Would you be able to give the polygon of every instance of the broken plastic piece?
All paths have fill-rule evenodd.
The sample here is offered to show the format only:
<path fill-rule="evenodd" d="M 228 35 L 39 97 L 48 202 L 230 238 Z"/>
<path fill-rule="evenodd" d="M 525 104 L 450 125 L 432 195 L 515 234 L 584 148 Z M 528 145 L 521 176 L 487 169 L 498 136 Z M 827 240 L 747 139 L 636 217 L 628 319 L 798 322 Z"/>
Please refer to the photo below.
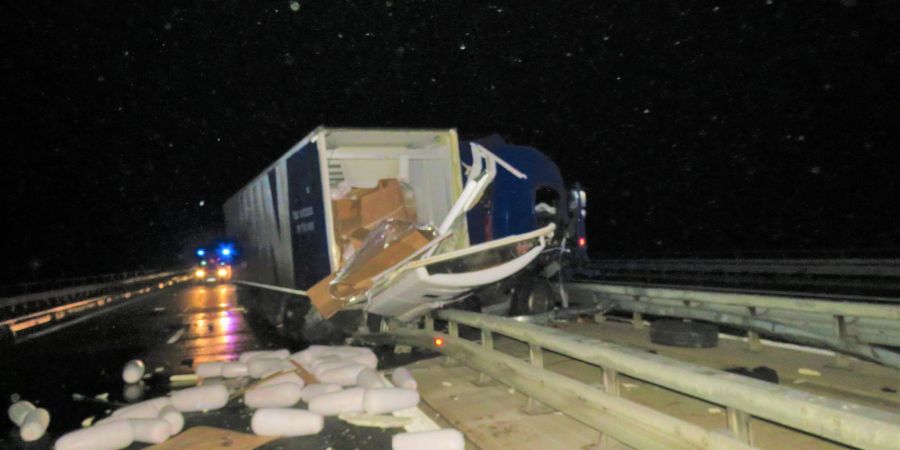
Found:
<path fill-rule="evenodd" d="M 302 436 L 320 433 L 324 425 L 324 419 L 321 415 L 308 411 L 283 408 L 263 408 L 256 411 L 251 420 L 251 428 L 255 434 L 266 436 Z"/>
<path fill-rule="evenodd" d="M 356 384 L 361 387 L 368 389 L 374 389 L 386 387 L 386 385 L 377 371 L 370 368 L 364 368 L 357 376 Z"/>
<path fill-rule="evenodd" d="M 210 362 L 204 363 L 198 365 L 195 370 L 197 377 L 202 378 L 206 378 L 221 377 L 224 364 L 223 362 Z"/>
<path fill-rule="evenodd" d="M 222 377 L 227 378 L 235 378 L 248 376 L 249 372 L 248 365 L 241 362 L 229 362 L 222 365 Z"/>
<path fill-rule="evenodd" d="M 170 423 L 162 419 L 128 419 L 133 431 L 135 441 L 143 443 L 156 444 L 166 441 L 171 435 L 171 428 Z"/>
<path fill-rule="evenodd" d="M 325 383 L 318 383 L 314 384 L 311 384 L 304 387 L 301 392 L 301 400 L 308 403 L 313 399 L 319 396 L 332 393 L 338 392 L 342 390 L 341 386 L 335 384 Z"/>
<path fill-rule="evenodd" d="M 283 383 L 270 385 L 262 387 L 258 387 L 248 390 L 244 395 L 244 401 L 245 405 L 251 408 L 266 408 L 289 407 L 294 405 L 300 401 L 302 388 L 296 384 L 288 382 Z"/>
<path fill-rule="evenodd" d="M 363 401 L 366 391 L 364 388 L 356 387 L 333 393 L 321 395 L 314 398 L 309 402 L 309 410 L 318 414 L 328 416 L 348 412 L 361 412 L 364 410 L 363 405 Z"/>
<path fill-rule="evenodd" d="M 81 429 L 65 434 L 55 442 L 54 450 L 117 450 L 125 448 L 131 445 L 134 441 L 134 433 L 132 427 L 128 421 L 122 420 L 102 424 L 98 424 L 92 427 Z"/>
<path fill-rule="evenodd" d="M 201 386 L 186 389 L 173 393 L 171 398 L 173 407 L 182 412 L 187 412 L 220 409 L 226 405 L 229 397 L 227 388 L 222 385 L 214 385 L 210 386 Z"/>
<path fill-rule="evenodd" d="M 30 401 L 22 400 L 11 405 L 8 410 L 8 415 L 11 421 L 20 427 L 28 414 L 36 408 Z"/>
<path fill-rule="evenodd" d="M 401 367 L 394 370 L 391 376 L 392 383 L 396 386 L 402 388 L 416 390 L 417 388 L 417 382 L 408 369 Z"/>
<path fill-rule="evenodd" d="M 443 430 L 403 433 L 394 435 L 392 439 L 392 450 L 418 450 L 426 448 L 432 450 L 464 450 L 465 446 L 465 439 L 460 431 L 453 429 L 441 429 Z"/>
<path fill-rule="evenodd" d="M 420 399 L 418 392 L 414 390 L 399 388 L 386 388 L 382 389 L 374 389 L 366 391 L 363 402 L 364 409 L 367 413 L 374 414 L 387 413 L 409 408 L 416 406 Z"/>
<path fill-rule="evenodd" d="M 35 408 L 26 415 L 20 429 L 20 435 L 23 440 L 27 442 L 31 442 L 40 439 L 45 433 L 50 421 L 50 416 L 48 410 L 41 408 Z"/>
<path fill-rule="evenodd" d="M 126 363 L 123 369 L 122 377 L 125 382 L 131 384 L 139 382 L 145 374 L 145 366 L 142 360 L 135 359 Z"/>
<path fill-rule="evenodd" d="M 177 434 L 184 428 L 184 415 L 172 406 L 169 405 L 162 408 L 159 414 L 159 418 L 168 422 L 170 429 L 170 434 L 173 435 Z"/>

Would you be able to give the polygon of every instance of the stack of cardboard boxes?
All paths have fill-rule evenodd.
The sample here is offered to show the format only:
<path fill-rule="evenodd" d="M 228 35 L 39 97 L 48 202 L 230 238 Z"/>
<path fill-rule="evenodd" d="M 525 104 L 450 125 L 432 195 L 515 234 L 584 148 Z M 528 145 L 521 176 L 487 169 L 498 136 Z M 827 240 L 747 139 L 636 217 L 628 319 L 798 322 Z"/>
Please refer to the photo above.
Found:
<path fill-rule="evenodd" d="M 407 230 L 402 235 L 386 243 L 383 248 L 369 250 L 364 264 L 354 264 L 351 271 L 343 274 L 339 283 L 334 283 L 335 272 L 321 280 L 307 292 L 313 304 L 325 318 L 329 318 L 345 305 L 344 300 L 347 296 L 364 291 L 372 286 L 372 278 L 395 265 L 427 244 L 432 237 L 415 228 L 416 212 L 404 191 L 404 187 L 397 179 L 382 179 L 374 189 L 352 188 L 345 197 L 332 200 L 332 207 L 334 218 L 335 235 L 342 254 L 340 259 L 343 267 L 353 254 L 361 249 L 368 235 L 386 221 L 391 220 L 410 225 L 396 228 Z"/>
<path fill-rule="evenodd" d="M 332 207 L 334 215 L 335 232 L 342 251 L 349 245 L 354 251 L 359 249 L 369 232 L 382 222 L 389 219 L 405 220 L 414 223 L 416 222 L 416 212 L 413 206 L 407 205 L 404 199 L 404 189 L 399 181 L 395 179 L 382 179 L 375 188 L 370 189 L 362 188 L 354 188 L 343 198 L 332 200 Z M 345 261 L 348 257 L 344 256 L 341 260 Z"/>

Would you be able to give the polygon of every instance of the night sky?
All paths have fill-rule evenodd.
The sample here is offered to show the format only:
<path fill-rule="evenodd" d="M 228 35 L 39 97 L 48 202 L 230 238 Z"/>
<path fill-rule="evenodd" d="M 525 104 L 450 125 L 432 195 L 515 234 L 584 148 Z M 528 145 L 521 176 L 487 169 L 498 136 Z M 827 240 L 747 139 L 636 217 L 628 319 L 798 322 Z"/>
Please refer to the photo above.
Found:
<path fill-rule="evenodd" d="M 568 182 L 582 181 L 590 199 L 589 240 L 594 256 L 900 256 L 900 163 L 900 7 L 889 1 L 837 0 L 816 1 L 654 2 L 635 0 L 544 2 L 509 2 L 284 0 L 195 2 L 133 1 L 81 2 L 7 1 L 0 7 L 2 134 L 2 283 L 167 266 L 177 263 L 176 255 L 199 239 L 222 232 L 221 203 L 315 126 L 457 127 L 465 138 L 497 132 L 513 142 L 538 147 L 557 160 Z"/>

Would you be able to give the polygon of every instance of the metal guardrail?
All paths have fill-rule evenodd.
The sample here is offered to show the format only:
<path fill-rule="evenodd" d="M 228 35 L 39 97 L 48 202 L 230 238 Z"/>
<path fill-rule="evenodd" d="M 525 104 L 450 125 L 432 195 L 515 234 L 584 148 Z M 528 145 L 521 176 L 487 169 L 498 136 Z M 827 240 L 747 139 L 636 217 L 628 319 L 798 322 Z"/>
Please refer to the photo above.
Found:
<path fill-rule="evenodd" d="M 53 279 L 28 282 L 23 282 L 6 285 L 0 285 L 0 298 L 18 296 L 31 293 L 42 292 L 61 289 L 67 287 L 79 286 L 102 283 L 112 282 L 161 272 L 157 269 L 147 269 L 124 272 L 94 275 Z"/>
<path fill-rule="evenodd" d="M 900 298 L 893 303 L 881 299 L 877 302 L 841 301 L 835 298 L 800 297 L 785 295 L 756 294 L 655 286 L 600 283 L 568 283 L 565 288 L 576 303 L 614 302 L 615 309 L 631 312 L 636 327 L 642 326 L 644 314 L 703 320 L 748 330 L 748 341 L 752 350 L 760 347 L 759 335 L 764 334 L 834 350 L 900 369 L 900 354 L 884 346 L 900 346 Z M 839 353 L 837 360 L 838 365 L 849 364 L 845 357 Z"/>
<path fill-rule="evenodd" d="M 900 278 L 900 260 L 896 259 L 642 259 L 638 260 L 618 259 L 608 259 L 606 260 L 592 260 L 591 267 L 601 269 L 664 272 L 695 272 L 753 274 L 804 276 L 822 275 L 827 276 L 858 276 L 870 278 L 885 277 Z"/>
<path fill-rule="evenodd" d="M 769 289 L 802 290 L 808 291 L 858 293 L 869 295 L 896 292 L 900 291 L 900 259 L 847 258 L 843 259 L 645 259 L 633 260 L 617 259 L 593 260 L 586 268 L 591 279 L 653 283 L 734 286 L 755 286 Z"/>
<path fill-rule="evenodd" d="M 357 336 L 361 340 L 375 342 L 394 342 L 434 349 L 530 396 L 529 404 L 540 402 L 606 434 L 626 445 L 641 449 L 754 449 L 750 421 L 761 419 L 856 448 L 900 449 L 900 416 L 850 402 L 825 398 L 817 395 L 593 339 L 505 318 L 454 310 L 445 310 L 438 313 L 438 318 L 448 321 L 448 334 L 434 332 L 434 320 L 428 317 L 424 329 L 401 328 L 378 334 Z M 731 434 L 725 434 L 706 429 L 621 397 L 618 380 L 620 374 L 725 407 Z M 604 387 L 598 389 L 557 373 L 543 370 L 543 350 L 552 351 L 602 368 Z M 497 351 L 493 346 L 494 332 L 527 343 L 530 349 L 528 362 Z M 481 329 L 481 345 L 459 337 L 459 324 Z M 444 339 L 443 345 L 435 346 L 432 339 L 439 336 Z"/>
<path fill-rule="evenodd" d="M 180 272 L 169 271 L 128 277 L 100 283 L 92 283 L 9 297 L 0 298 L 0 319 L 28 313 L 41 309 L 58 306 L 90 297 L 105 294 L 134 285 L 153 281 L 159 279 L 173 276 Z"/>
<path fill-rule="evenodd" d="M 188 281 L 193 278 L 180 272 L 165 272 L 136 277 L 117 282 L 71 288 L 39 294 L 29 294 L 26 299 L 16 298 L 19 302 L 13 306 L 33 302 L 47 306 L 37 311 L 31 311 L 0 321 L 0 343 L 4 344 L 19 340 L 19 336 L 27 332 L 30 337 L 35 329 L 42 329 L 55 323 L 69 320 L 84 313 L 157 290 L 161 290 L 180 282 Z M 54 307 L 51 299 L 59 299 L 60 292 L 64 292 L 68 295 L 83 295 L 79 298 Z M 94 295 L 84 296 L 89 293 L 93 294 L 98 291 L 109 291 L 99 296 Z"/>

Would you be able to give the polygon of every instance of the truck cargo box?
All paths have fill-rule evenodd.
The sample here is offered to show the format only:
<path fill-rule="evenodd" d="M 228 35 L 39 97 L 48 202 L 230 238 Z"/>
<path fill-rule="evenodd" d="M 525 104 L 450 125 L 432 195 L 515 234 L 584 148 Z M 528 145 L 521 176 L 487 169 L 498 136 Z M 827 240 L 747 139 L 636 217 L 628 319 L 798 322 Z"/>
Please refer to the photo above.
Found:
<path fill-rule="evenodd" d="M 325 318 L 347 307 L 367 309 L 379 314 L 411 320 L 431 309 L 466 297 L 473 288 L 510 276 L 533 260 L 546 244 L 544 238 L 553 233 L 553 226 L 500 241 L 470 246 L 466 213 L 481 197 L 501 166 L 522 179 L 527 177 L 479 145 L 472 144 L 473 159 L 464 176 L 456 130 L 397 130 L 327 129 L 320 126 L 225 203 L 226 231 L 241 243 L 244 261 L 234 279 L 256 285 L 305 291 Z M 411 246 L 389 250 L 385 243 L 372 243 L 371 234 L 384 223 L 398 223 L 431 230 L 418 239 L 404 238 Z M 369 252 L 363 265 L 358 262 L 350 279 L 367 281 L 352 297 L 335 295 L 333 276 L 348 277 L 339 269 L 352 262 L 356 251 Z M 372 250 L 361 250 L 362 245 L 378 246 L 379 258 L 371 259 Z M 452 264 L 471 269 L 465 273 L 446 272 Z"/>
<path fill-rule="evenodd" d="M 333 209 L 332 192 L 343 182 L 356 189 L 375 189 L 381 180 L 393 179 L 402 182 L 412 190 L 418 223 L 439 223 L 447 214 L 462 190 L 462 178 L 457 137 L 454 130 L 366 130 L 317 128 L 225 203 L 226 231 L 241 243 L 245 263 L 237 279 L 304 290 L 338 269 L 341 262 L 340 236 L 336 233 L 336 226 L 342 223 L 340 212 Z M 455 227 L 451 247 L 460 248 L 469 245 L 464 216 Z"/>

